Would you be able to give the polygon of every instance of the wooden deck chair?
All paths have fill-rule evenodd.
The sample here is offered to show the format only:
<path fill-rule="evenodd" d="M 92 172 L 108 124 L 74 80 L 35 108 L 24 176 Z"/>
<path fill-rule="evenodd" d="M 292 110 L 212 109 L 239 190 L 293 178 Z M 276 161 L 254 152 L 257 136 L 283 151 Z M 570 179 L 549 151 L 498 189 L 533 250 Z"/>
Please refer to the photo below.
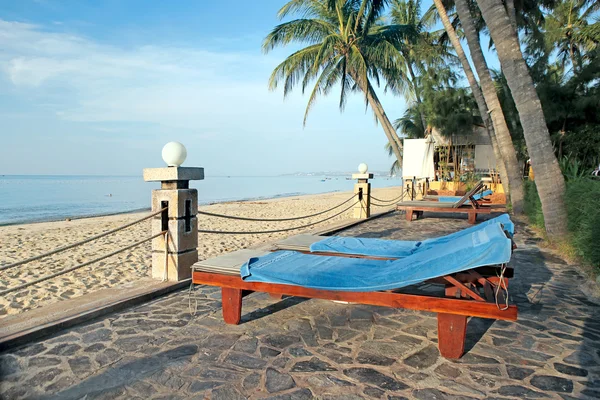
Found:
<path fill-rule="evenodd" d="M 413 214 L 418 219 L 425 211 L 432 212 L 455 213 L 468 213 L 468 222 L 475 225 L 478 214 L 489 214 L 493 211 L 498 212 L 504 212 L 505 210 L 501 208 L 492 207 L 488 205 L 483 205 L 482 201 L 474 198 L 474 195 L 482 189 L 484 183 L 480 181 L 479 183 L 463 196 L 453 203 L 444 203 L 436 201 L 412 201 L 402 202 L 398 204 L 396 209 L 400 211 L 405 211 L 407 221 L 413 221 Z M 468 200 L 470 204 L 465 204 Z"/>
<path fill-rule="evenodd" d="M 475 317 L 514 321 L 517 317 L 517 309 L 515 305 L 497 306 L 508 303 L 503 290 L 498 290 L 498 285 L 502 285 L 502 281 L 486 278 L 474 270 L 463 271 L 459 273 L 435 278 L 430 283 L 444 284 L 442 295 L 438 296 L 403 289 L 404 293 L 396 291 L 355 292 L 313 289 L 301 286 L 261 282 L 252 282 L 241 280 L 240 268 L 251 257 L 259 257 L 266 254 L 266 251 L 240 250 L 225 255 L 198 262 L 192 266 L 192 283 L 221 287 L 223 318 L 227 324 L 240 324 L 242 308 L 242 298 L 253 292 L 265 292 L 276 298 L 286 295 L 308 298 L 342 301 L 353 303 L 436 312 L 438 321 L 438 344 L 441 355 L 446 358 L 455 359 L 460 358 L 464 352 L 467 322 L 467 317 Z"/>

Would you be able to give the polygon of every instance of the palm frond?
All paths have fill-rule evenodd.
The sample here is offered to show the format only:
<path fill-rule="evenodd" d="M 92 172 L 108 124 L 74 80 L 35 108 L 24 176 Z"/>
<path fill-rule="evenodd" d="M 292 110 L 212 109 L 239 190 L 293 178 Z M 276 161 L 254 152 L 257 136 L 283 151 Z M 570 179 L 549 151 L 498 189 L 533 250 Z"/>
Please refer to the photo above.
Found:
<path fill-rule="evenodd" d="M 343 58 L 336 62 L 331 62 L 324 68 L 319 76 L 311 93 L 308 101 L 304 116 L 303 123 L 305 126 L 308 116 L 308 115 L 318 96 L 322 94 L 326 95 L 331 89 L 335 83 L 340 77 L 340 69 Z"/>
<path fill-rule="evenodd" d="M 299 15 L 305 18 L 308 17 L 323 17 L 327 15 L 329 11 L 327 5 L 323 1 L 313 0 L 292 0 L 287 3 L 279 10 L 277 15 L 280 20 L 290 15 L 294 14 Z"/>
<path fill-rule="evenodd" d="M 267 36 L 263 42 L 262 48 L 263 52 L 267 53 L 276 47 L 288 45 L 293 42 L 313 44 L 318 43 L 328 36 L 335 33 L 335 27 L 327 21 L 316 19 L 298 19 L 277 25 Z"/>
<path fill-rule="evenodd" d="M 320 45 L 317 44 L 307 47 L 296 52 L 289 56 L 275 68 L 270 77 L 269 82 L 269 90 L 275 90 L 279 84 L 283 79 L 284 83 L 284 97 L 287 95 L 300 79 L 306 75 L 309 71 L 314 70 L 314 61 L 320 49 Z"/>

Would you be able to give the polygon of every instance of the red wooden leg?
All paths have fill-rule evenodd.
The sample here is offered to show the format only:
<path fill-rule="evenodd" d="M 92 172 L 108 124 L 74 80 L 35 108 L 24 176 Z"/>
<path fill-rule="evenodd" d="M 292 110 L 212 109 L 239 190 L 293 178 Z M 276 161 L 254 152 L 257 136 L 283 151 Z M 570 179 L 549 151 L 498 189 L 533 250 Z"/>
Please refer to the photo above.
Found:
<path fill-rule="evenodd" d="M 273 299 L 277 300 L 281 300 L 283 296 L 282 294 L 270 293 L 269 292 L 269 296 Z"/>
<path fill-rule="evenodd" d="M 474 224 L 476 223 L 477 213 L 468 213 L 468 221 L 470 224 Z"/>
<path fill-rule="evenodd" d="M 240 289 L 227 288 L 223 287 L 222 289 L 222 308 L 224 321 L 228 324 L 233 324 L 238 325 L 241 319 L 242 299 L 242 290 Z"/>
<path fill-rule="evenodd" d="M 410 210 L 406 210 L 406 220 L 410 222 L 411 220 L 412 222 L 413 216 L 413 211 L 411 208 Z"/>
<path fill-rule="evenodd" d="M 446 358 L 451 359 L 458 359 L 463 355 L 464 351 L 466 334 L 467 318 L 466 316 L 442 313 L 438 313 L 438 344 L 441 355 Z"/>

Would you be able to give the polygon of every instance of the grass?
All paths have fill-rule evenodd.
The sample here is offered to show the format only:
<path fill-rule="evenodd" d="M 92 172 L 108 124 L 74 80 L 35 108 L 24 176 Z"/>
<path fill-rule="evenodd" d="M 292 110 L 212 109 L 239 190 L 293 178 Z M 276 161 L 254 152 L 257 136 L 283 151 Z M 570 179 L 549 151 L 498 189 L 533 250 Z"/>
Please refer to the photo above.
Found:
<path fill-rule="evenodd" d="M 565 194 L 565 204 L 567 209 L 568 225 L 568 236 L 562 240 L 548 241 L 544 229 L 544 220 L 539 197 L 534 182 L 525 181 L 525 199 L 524 210 L 531 224 L 540 235 L 545 238 L 546 246 L 557 251 L 568 261 L 580 264 L 588 275 L 595 280 L 600 273 L 600 246 L 597 242 L 600 238 L 600 182 L 585 178 L 575 178 L 567 181 L 567 188 Z"/>

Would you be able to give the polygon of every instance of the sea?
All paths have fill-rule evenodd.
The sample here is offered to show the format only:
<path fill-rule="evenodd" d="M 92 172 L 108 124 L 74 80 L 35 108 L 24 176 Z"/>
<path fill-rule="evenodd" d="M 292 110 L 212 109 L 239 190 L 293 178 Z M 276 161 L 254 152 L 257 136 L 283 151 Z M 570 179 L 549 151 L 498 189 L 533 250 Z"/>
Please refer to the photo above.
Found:
<path fill-rule="evenodd" d="M 0 175 L 0 226 L 25 223 L 52 221 L 141 211 L 150 209 L 151 190 L 160 188 L 160 182 L 146 182 L 139 176 L 96 176 Z M 315 176 L 231 176 L 207 177 L 201 181 L 191 181 L 189 186 L 198 189 L 198 198 L 201 205 L 222 202 L 242 200 L 253 200 L 353 190 L 354 181 L 342 176 Z M 371 181 L 373 189 L 401 185 L 401 178 L 376 177 Z"/>

